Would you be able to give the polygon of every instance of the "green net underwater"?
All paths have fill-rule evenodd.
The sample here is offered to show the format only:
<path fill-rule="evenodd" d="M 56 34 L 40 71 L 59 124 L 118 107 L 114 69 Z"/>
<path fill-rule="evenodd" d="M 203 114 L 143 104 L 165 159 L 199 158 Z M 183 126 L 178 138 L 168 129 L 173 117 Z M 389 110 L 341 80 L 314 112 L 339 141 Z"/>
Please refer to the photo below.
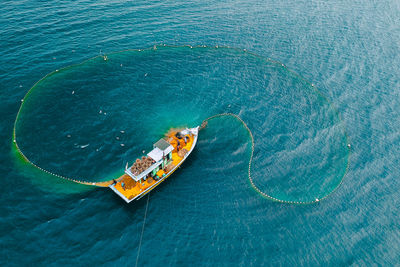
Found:
<path fill-rule="evenodd" d="M 61 179 L 88 185 L 106 186 L 108 181 L 119 177 L 123 172 L 125 164 L 151 149 L 153 143 L 165 134 L 170 128 L 191 127 L 208 124 L 200 133 L 196 150 L 208 148 L 210 158 L 215 158 L 209 168 L 196 170 L 197 178 L 213 176 L 213 170 L 242 161 L 248 162 L 247 176 L 242 176 L 243 172 L 229 172 L 218 179 L 231 179 L 233 184 L 239 179 L 248 179 L 250 187 L 264 197 L 274 201 L 302 204 L 317 202 L 327 197 L 340 186 L 349 166 L 350 147 L 344 123 L 335 107 L 314 85 L 279 62 L 239 49 L 223 47 L 157 45 L 150 48 L 121 51 L 95 57 L 78 64 L 69 66 L 50 73 L 36 83 L 24 97 L 14 125 L 13 146 L 22 159 L 41 171 Z M 224 153 L 224 147 L 237 147 L 238 153 Z M 192 165 L 203 159 L 194 157 Z"/>

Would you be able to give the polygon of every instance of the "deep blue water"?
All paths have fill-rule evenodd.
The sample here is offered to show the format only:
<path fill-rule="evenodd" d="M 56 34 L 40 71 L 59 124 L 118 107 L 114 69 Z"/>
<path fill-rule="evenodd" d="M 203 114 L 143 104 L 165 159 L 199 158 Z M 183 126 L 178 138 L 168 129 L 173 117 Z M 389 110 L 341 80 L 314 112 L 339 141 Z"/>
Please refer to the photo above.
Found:
<path fill-rule="evenodd" d="M 4 1 L 0 8 L 0 32 L 1 128 L 0 261 L 1 265 L 135 265 L 147 199 L 127 205 L 109 190 L 71 184 L 41 173 L 21 161 L 15 154 L 12 144 L 13 124 L 22 99 L 28 90 L 47 73 L 98 55 L 126 49 L 151 47 L 155 44 L 225 46 L 244 49 L 281 62 L 314 84 L 333 106 L 307 85 L 284 70 L 242 53 L 224 50 L 186 48 L 112 54 L 106 63 L 100 57 L 47 78 L 31 96 L 21 117 L 19 141 L 22 149 L 35 163 L 57 173 L 94 180 L 103 180 L 120 174 L 126 161 L 131 161 L 152 145 L 169 127 L 194 126 L 213 114 L 229 111 L 238 114 L 247 122 L 255 137 L 254 179 L 262 189 L 280 198 L 305 200 L 323 195 L 337 184 L 346 164 L 346 144 L 343 131 L 344 125 L 352 146 L 349 167 L 342 184 L 329 198 L 316 204 L 301 206 L 275 203 L 261 197 L 250 187 L 247 177 L 249 137 L 239 122 L 228 118 L 213 120 L 200 136 L 196 149 L 181 169 L 151 194 L 138 265 L 212 265 L 283 265 L 394 265 L 399 263 L 400 235 L 397 210 L 399 202 L 400 84 L 400 3 L 392 1 L 186 1 L 106 1 L 94 3 L 86 1 Z M 337 119 L 333 105 L 340 112 L 341 120 Z M 91 144 L 83 150 L 79 146 Z"/>

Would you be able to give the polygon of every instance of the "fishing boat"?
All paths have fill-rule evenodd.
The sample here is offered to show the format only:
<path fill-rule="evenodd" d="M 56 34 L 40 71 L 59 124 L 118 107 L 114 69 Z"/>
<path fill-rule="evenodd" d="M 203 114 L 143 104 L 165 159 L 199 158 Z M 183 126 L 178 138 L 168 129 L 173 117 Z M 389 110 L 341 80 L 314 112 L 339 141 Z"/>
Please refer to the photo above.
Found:
<path fill-rule="evenodd" d="M 187 128 L 183 130 L 177 130 L 169 132 L 166 138 L 161 139 L 153 145 L 153 148 L 147 155 L 137 159 L 129 168 L 128 162 L 125 168 L 125 172 L 122 176 L 115 180 L 113 184 L 109 185 L 112 190 L 124 200 L 128 203 L 134 200 L 138 200 L 148 193 L 167 178 L 183 163 L 193 150 L 197 142 L 199 127 Z"/>

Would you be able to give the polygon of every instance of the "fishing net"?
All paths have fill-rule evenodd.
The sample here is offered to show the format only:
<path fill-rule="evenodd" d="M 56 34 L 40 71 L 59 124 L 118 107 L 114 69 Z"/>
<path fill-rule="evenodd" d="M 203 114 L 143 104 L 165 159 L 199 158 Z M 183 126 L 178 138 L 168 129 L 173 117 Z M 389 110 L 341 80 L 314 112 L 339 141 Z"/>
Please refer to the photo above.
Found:
<path fill-rule="evenodd" d="M 350 150 L 344 124 L 332 103 L 313 85 L 281 63 L 243 50 L 226 47 L 186 46 L 172 46 L 158 45 L 147 49 L 127 50 L 94 57 L 81 63 L 57 70 L 45 76 L 30 89 L 23 99 L 14 125 L 13 142 L 15 148 L 25 161 L 48 174 L 79 183 L 90 185 L 107 186 L 119 175 L 127 160 L 131 162 L 151 149 L 151 145 L 171 128 L 186 126 L 218 127 L 218 124 L 206 124 L 212 121 L 220 121 L 230 117 L 239 122 L 247 133 L 248 151 L 248 177 L 251 187 L 261 195 L 275 201 L 290 203 L 312 203 L 325 198 L 340 186 L 348 167 Z M 197 149 L 201 149 L 208 143 L 199 143 Z M 219 137 L 218 142 L 224 143 L 223 137 Z M 228 159 L 236 155 L 223 155 Z M 226 136 L 233 130 L 228 128 Z"/>

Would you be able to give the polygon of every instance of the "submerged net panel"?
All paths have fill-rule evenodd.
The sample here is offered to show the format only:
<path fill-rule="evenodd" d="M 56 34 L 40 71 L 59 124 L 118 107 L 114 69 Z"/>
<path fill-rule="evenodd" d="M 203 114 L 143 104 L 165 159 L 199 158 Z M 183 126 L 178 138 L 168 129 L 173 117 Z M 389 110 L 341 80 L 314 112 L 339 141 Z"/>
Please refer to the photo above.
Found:
<path fill-rule="evenodd" d="M 271 200 L 285 203 L 298 204 L 307 204 L 317 202 L 324 199 L 337 189 L 341 184 L 349 166 L 350 147 L 344 127 L 337 110 L 320 91 L 316 89 L 314 85 L 279 62 L 257 55 L 246 50 L 217 46 L 210 47 L 204 46 L 178 46 L 156 45 L 146 49 L 134 49 L 111 53 L 95 57 L 78 64 L 69 66 L 48 74 L 36 83 L 27 93 L 23 99 L 14 124 L 13 141 L 16 149 L 23 159 L 39 170 L 62 179 L 81 184 L 97 186 L 108 186 L 114 180 L 102 181 L 90 181 L 90 179 L 72 178 L 67 175 L 61 175 L 44 167 L 39 164 L 41 158 L 32 160 L 23 150 L 19 144 L 20 136 L 21 118 L 26 102 L 30 100 L 33 93 L 51 78 L 60 77 L 70 70 L 77 68 L 82 68 L 86 71 L 96 71 L 96 66 L 103 63 L 112 76 L 118 71 L 117 66 L 128 75 L 134 75 L 135 68 L 129 68 L 129 63 L 143 60 L 152 69 L 154 59 L 165 60 L 167 64 L 178 61 L 174 66 L 166 69 L 174 74 L 167 77 L 163 74 L 151 76 L 160 87 L 166 87 L 167 92 L 173 92 L 167 99 L 175 100 L 173 96 L 182 97 L 175 101 L 192 101 L 197 104 L 190 106 L 179 105 L 179 109 L 172 118 L 165 119 L 164 123 L 174 126 L 181 125 L 185 120 L 177 115 L 187 112 L 195 118 L 189 122 L 192 126 L 202 123 L 203 128 L 209 120 L 230 116 L 240 121 L 249 134 L 251 141 L 251 150 L 248 167 L 248 178 L 252 188 L 263 196 Z M 277 105 L 278 110 L 293 107 L 290 103 L 290 89 L 285 89 L 287 93 L 281 96 L 289 98 L 279 104 L 272 101 L 278 98 L 282 84 L 273 82 L 282 77 L 288 77 L 296 82 L 303 83 L 298 87 L 304 87 L 304 93 L 317 95 L 325 103 L 319 108 L 329 108 L 327 128 L 333 126 L 343 128 L 339 132 L 345 141 L 345 148 L 342 147 L 344 165 L 332 168 L 339 173 L 332 179 L 328 189 L 322 187 L 317 193 L 310 192 L 308 197 L 286 197 L 282 194 L 269 193 L 269 181 L 262 181 L 263 177 L 258 174 L 254 177 L 254 171 L 259 168 L 258 164 L 263 164 L 254 159 L 254 154 L 257 147 L 256 143 L 263 135 L 262 131 L 256 128 L 258 116 L 243 116 L 241 109 L 252 110 L 254 103 L 262 101 L 271 101 L 267 106 Z M 212 101 L 220 103 L 220 108 L 212 108 L 202 113 L 218 113 L 202 120 L 206 116 L 197 113 L 200 109 L 207 110 L 207 105 L 202 102 Z M 257 89 L 253 92 L 252 87 L 264 87 L 268 79 L 270 87 L 274 87 L 277 95 L 264 96 L 265 91 Z M 124 115 L 134 116 L 140 112 L 155 114 L 154 110 L 142 109 L 124 111 Z M 146 86 L 144 78 L 153 75 L 146 72 L 142 77 L 137 79 L 141 86 Z M 303 107 L 314 104 L 312 99 L 304 98 Z M 220 89 L 208 93 L 208 87 L 215 86 L 222 85 Z M 188 71 L 181 78 L 183 82 L 176 78 L 175 71 L 177 75 L 181 71 Z M 184 62 L 186 54 L 190 60 L 199 59 L 185 66 Z M 251 85 L 246 85 L 246 81 L 251 81 L 252 75 L 256 77 Z M 229 72 L 223 78 L 218 75 L 222 72 Z M 148 90 L 144 98 L 152 99 L 154 95 L 148 96 Z M 181 87 L 191 85 L 192 91 Z M 159 120 L 163 119 L 163 114 L 157 114 Z M 302 111 L 306 115 L 310 112 L 306 109 Z M 158 103 L 163 105 L 164 100 L 160 99 Z M 232 66 L 222 65 L 231 62 Z M 159 92 L 155 89 L 153 94 Z M 301 141 L 301 136 L 296 138 Z M 214 64 L 218 65 L 214 70 Z M 103 81 L 107 81 L 105 76 Z"/>
<path fill-rule="evenodd" d="M 252 177 L 252 170 L 253 158 L 255 146 L 254 137 L 251 131 L 247 125 L 238 115 L 230 113 L 220 113 L 222 114 L 217 114 L 210 117 L 204 120 L 201 126 L 201 130 L 205 128 L 209 120 L 216 119 L 222 117 L 232 117 L 236 119 L 241 123 L 248 133 L 250 137 L 251 141 L 251 152 L 248 164 L 248 178 L 251 185 L 254 190 L 261 195 L 266 198 L 270 200 L 282 203 L 291 204 L 312 204 L 320 201 L 325 199 L 331 195 L 335 191 L 339 188 L 343 181 L 345 174 L 348 170 L 349 164 L 349 155 L 348 153 L 347 161 L 346 170 L 344 174 L 340 179 L 339 183 L 334 187 L 334 189 L 310 201 L 290 200 L 281 199 L 273 196 L 264 191 L 258 187 Z M 350 145 L 348 145 L 349 151 L 350 149 Z"/>

